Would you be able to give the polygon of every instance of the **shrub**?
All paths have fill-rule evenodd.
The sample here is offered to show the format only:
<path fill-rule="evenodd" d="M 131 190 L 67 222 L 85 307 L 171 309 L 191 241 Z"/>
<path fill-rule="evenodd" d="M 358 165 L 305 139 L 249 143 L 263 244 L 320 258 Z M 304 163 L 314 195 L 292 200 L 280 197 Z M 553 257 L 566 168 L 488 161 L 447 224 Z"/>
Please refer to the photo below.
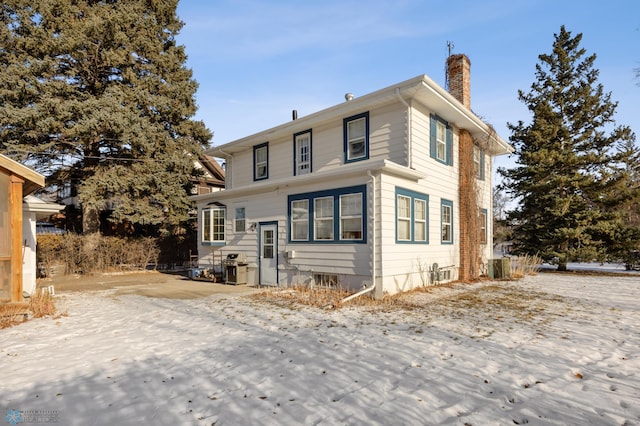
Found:
<path fill-rule="evenodd" d="M 47 236 L 41 240 L 42 236 L 38 236 L 38 257 L 49 270 L 55 262 L 65 265 L 65 274 L 88 274 L 96 272 L 125 271 L 146 269 L 147 265 L 157 263 L 159 251 L 156 239 L 152 238 L 133 238 L 105 237 L 98 234 L 84 235 L 69 233 L 64 235 Z M 49 237 L 57 237 L 55 240 Z"/>
<path fill-rule="evenodd" d="M 24 318 L 25 310 L 21 305 L 13 304 L 5 304 L 0 306 L 0 329 L 7 328 L 22 322 Z"/>
<path fill-rule="evenodd" d="M 64 242 L 64 235 L 54 234 L 42 234 L 37 236 L 37 246 L 36 255 L 38 264 L 40 268 L 40 272 L 42 276 L 51 276 L 53 268 L 59 259 L 61 250 Z"/>
<path fill-rule="evenodd" d="M 526 275 L 536 275 L 540 269 L 540 266 L 543 262 L 539 256 L 535 255 L 531 256 L 527 255 L 515 257 L 511 259 L 511 277 L 515 279 L 519 279 L 524 277 Z"/>
<path fill-rule="evenodd" d="M 53 316 L 56 312 L 56 308 L 53 296 L 46 292 L 40 291 L 36 291 L 29 300 L 29 309 L 32 313 L 34 318 L 39 318 L 47 316 Z"/>

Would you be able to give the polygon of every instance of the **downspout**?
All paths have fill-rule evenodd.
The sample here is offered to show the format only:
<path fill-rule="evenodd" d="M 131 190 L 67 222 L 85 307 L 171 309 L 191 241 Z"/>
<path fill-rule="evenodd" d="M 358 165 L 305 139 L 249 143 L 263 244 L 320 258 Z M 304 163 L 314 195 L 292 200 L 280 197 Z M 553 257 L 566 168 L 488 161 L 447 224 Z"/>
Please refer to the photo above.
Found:
<path fill-rule="evenodd" d="M 395 91 L 398 98 L 407 108 L 407 117 L 406 121 L 407 131 L 407 148 L 408 152 L 407 159 L 409 168 L 413 169 L 413 161 L 412 138 L 412 134 L 411 107 L 401 95 L 400 93 L 400 89 L 397 87 Z"/>
<path fill-rule="evenodd" d="M 219 152 L 226 156 L 227 160 L 228 163 L 225 170 L 225 189 L 231 189 L 232 187 L 232 179 L 230 175 L 226 172 L 228 172 L 230 168 L 232 173 L 233 173 L 233 155 L 228 153 L 227 153 L 220 149 L 218 149 Z M 226 184 L 229 183 L 229 185 Z"/>
<path fill-rule="evenodd" d="M 377 268 L 376 259 L 377 254 L 376 247 L 376 178 L 372 174 L 370 169 L 366 172 L 371 181 L 372 191 L 373 194 L 372 199 L 373 222 L 372 231 L 372 262 L 371 285 L 358 292 L 343 299 L 342 299 L 341 303 L 345 303 L 360 296 L 373 291 L 376 287 L 376 266 Z"/>

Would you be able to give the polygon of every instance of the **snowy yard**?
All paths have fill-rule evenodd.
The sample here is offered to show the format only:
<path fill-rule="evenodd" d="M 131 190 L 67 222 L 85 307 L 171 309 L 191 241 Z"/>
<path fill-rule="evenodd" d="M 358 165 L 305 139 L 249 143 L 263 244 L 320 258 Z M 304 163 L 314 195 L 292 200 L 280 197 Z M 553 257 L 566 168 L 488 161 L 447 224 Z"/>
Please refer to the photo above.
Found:
<path fill-rule="evenodd" d="M 115 294 L 111 291 L 57 295 L 66 317 L 34 320 L 0 332 L 0 423 L 9 424 L 23 414 L 23 422 L 45 413 L 60 425 L 297 425 L 378 424 L 411 425 L 449 424 L 458 425 L 640 425 L 640 276 L 604 276 L 543 273 L 523 280 L 442 287 L 411 296 L 412 309 L 347 308 L 333 312 L 304 307 L 281 307 L 246 297 L 223 295 L 191 300 L 174 300 Z"/>

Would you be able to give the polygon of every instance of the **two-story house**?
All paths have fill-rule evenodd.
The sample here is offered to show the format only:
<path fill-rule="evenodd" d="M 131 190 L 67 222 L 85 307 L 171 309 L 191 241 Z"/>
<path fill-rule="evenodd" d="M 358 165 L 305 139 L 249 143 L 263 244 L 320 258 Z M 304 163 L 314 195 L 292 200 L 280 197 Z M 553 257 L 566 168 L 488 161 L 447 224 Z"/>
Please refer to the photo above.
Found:
<path fill-rule="evenodd" d="M 334 284 L 353 289 L 373 286 L 376 297 L 442 281 L 473 278 L 492 255 L 491 170 L 493 157 L 511 152 L 511 147 L 470 110 L 470 62 L 464 54 L 447 58 L 450 94 L 425 74 L 360 97 L 345 95 L 346 101 L 334 106 L 281 125 L 208 150 L 206 154 L 224 159 L 226 166 L 226 187 L 222 191 L 193 197 L 197 202 L 199 218 L 199 267 L 216 268 L 227 254 L 237 253 L 246 256 L 248 264 L 247 283 L 252 284 L 283 286 L 302 284 Z M 440 265 L 439 274 L 432 274 L 434 264 Z"/>

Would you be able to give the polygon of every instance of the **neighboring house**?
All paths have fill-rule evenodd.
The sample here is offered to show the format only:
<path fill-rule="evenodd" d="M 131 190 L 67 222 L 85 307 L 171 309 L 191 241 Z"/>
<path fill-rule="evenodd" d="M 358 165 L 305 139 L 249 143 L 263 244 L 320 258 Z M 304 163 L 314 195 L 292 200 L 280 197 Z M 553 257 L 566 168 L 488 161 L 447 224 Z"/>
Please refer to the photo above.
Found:
<path fill-rule="evenodd" d="M 193 184 L 192 195 L 200 195 L 209 193 L 219 191 L 225 188 L 225 173 L 223 169 L 214 158 L 206 155 L 201 155 L 198 159 L 194 161 L 194 167 L 202 173 L 199 177 L 192 179 Z"/>
<path fill-rule="evenodd" d="M 247 283 L 278 286 L 301 284 L 334 284 L 353 289 L 373 287 L 376 297 L 438 282 L 468 278 L 469 265 L 487 261 L 492 256 L 491 173 L 493 156 L 510 153 L 513 149 L 469 109 L 469 59 L 464 55 L 454 55 L 447 59 L 450 94 L 425 74 L 360 97 L 346 96 L 347 101 L 304 117 L 261 132 L 208 150 L 206 154 L 224 159 L 226 163 L 226 187 L 223 191 L 195 196 L 199 215 L 199 267 L 218 268 L 227 255 L 237 253 L 248 262 Z M 479 259 L 470 259 L 469 241 L 479 241 Z M 469 230 L 469 216 L 481 225 Z M 432 274 L 435 263 L 441 266 L 440 274 Z M 465 178 L 467 174 L 471 166 L 472 179 Z"/>
<path fill-rule="evenodd" d="M 19 305 L 23 303 L 23 278 L 25 266 L 23 262 L 24 257 L 23 234 L 23 198 L 40 188 L 44 186 L 44 176 L 5 156 L 0 154 L 0 305 L 9 303 Z M 35 265 L 33 265 L 33 272 L 35 275 Z M 35 227 L 35 220 L 32 226 Z M 35 229 L 33 233 L 35 238 Z"/>
<path fill-rule="evenodd" d="M 36 254 L 38 227 L 42 228 L 44 224 L 39 224 L 37 221 L 48 218 L 52 215 L 61 211 L 66 206 L 58 204 L 46 202 L 32 195 L 27 195 L 23 201 L 23 245 L 22 249 L 23 263 L 23 291 L 29 294 L 33 294 L 36 289 L 37 267 L 37 259 Z"/>
<path fill-rule="evenodd" d="M 194 168 L 201 172 L 200 175 L 191 179 L 193 186 L 191 191 L 191 195 L 205 194 L 221 190 L 225 187 L 225 174 L 223 169 L 214 158 L 203 154 L 194 160 Z M 81 183 L 80 178 L 74 177 L 68 179 L 64 184 L 59 186 L 56 196 L 57 201 L 62 204 L 74 206 L 75 208 L 80 209 L 80 203 L 78 197 L 78 187 Z"/>

